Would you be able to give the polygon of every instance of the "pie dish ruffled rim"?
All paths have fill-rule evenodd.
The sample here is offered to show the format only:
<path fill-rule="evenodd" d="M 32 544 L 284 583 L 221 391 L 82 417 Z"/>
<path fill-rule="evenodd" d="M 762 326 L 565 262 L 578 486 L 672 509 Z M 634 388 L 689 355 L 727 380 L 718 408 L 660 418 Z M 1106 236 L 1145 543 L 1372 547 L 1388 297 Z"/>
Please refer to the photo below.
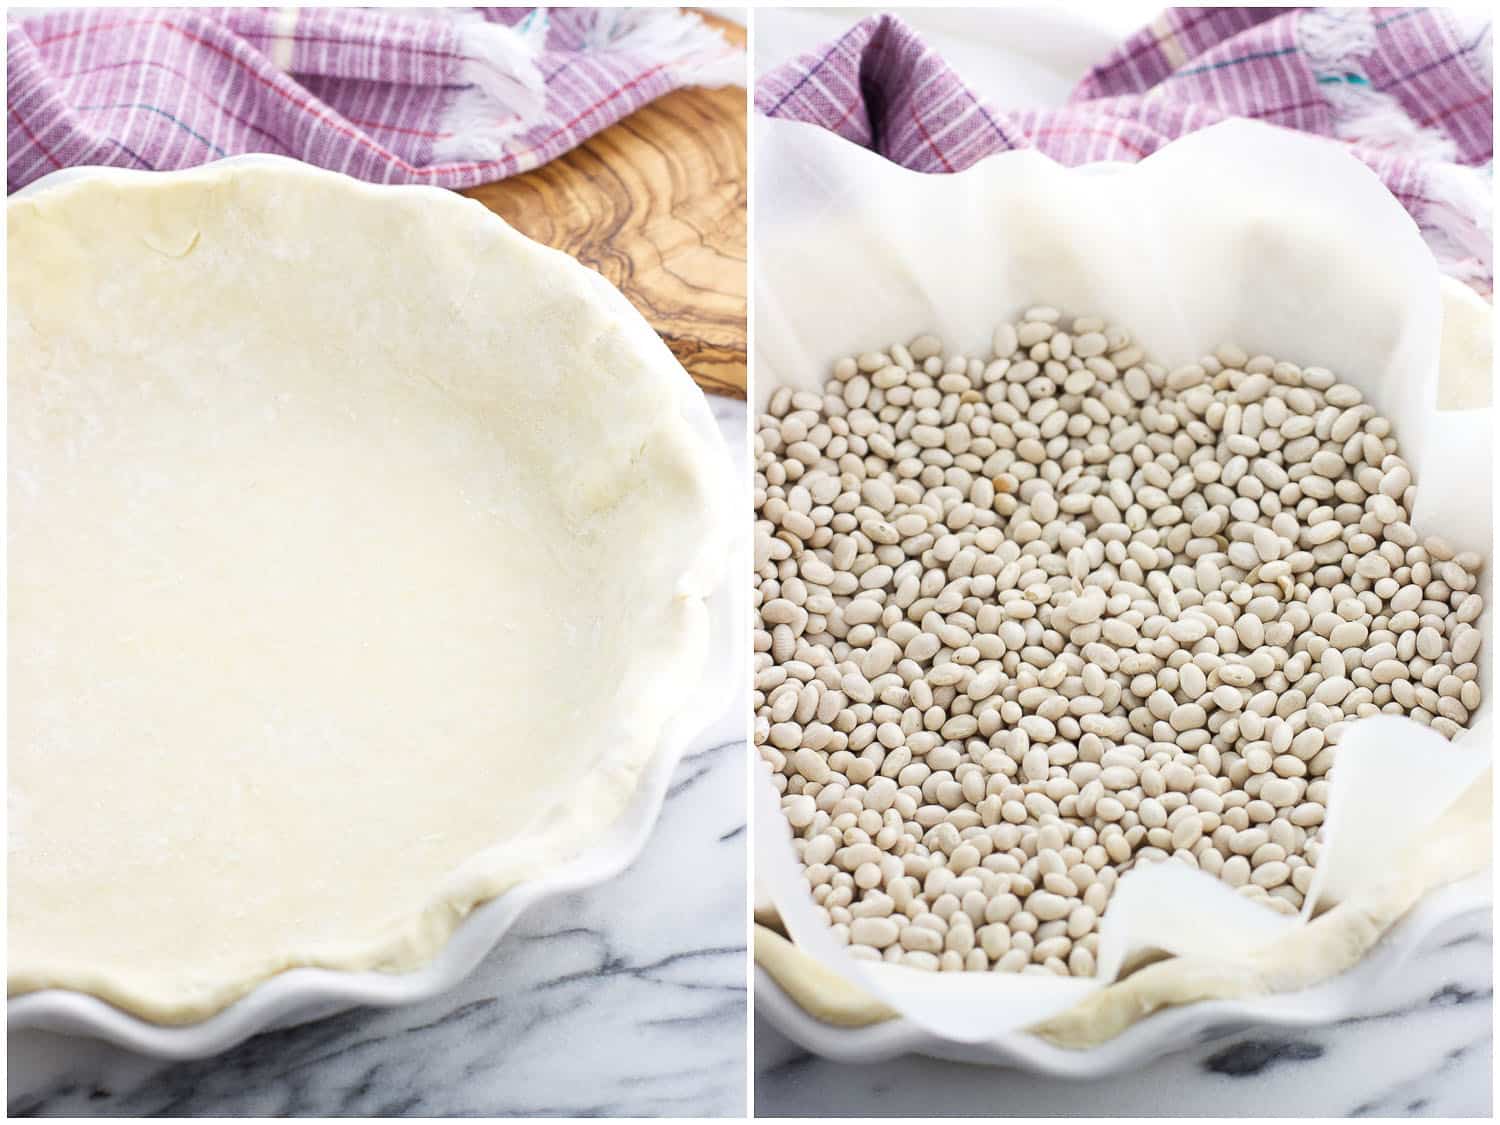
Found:
<path fill-rule="evenodd" d="M 840 1062 L 873 1063 L 912 1053 L 946 1061 L 1015 1068 L 1061 1079 L 1095 1079 L 1143 1065 L 1174 1052 L 1253 1031 L 1315 1027 L 1370 1014 L 1372 1002 L 1390 994 L 1389 985 L 1415 959 L 1460 935 L 1450 931 L 1465 921 L 1477 929 L 1487 926 L 1493 906 L 1490 871 L 1433 891 L 1390 929 L 1356 966 L 1309 989 L 1242 1000 L 1202 1002 L 1167 1008 L 1138 1021 L 1104 1044 L 1081 1050 L 1057 1046 L 1022 1030 L 985 1042 L 966 1045 L 945 1039 L 902 1017 L 851 1029 L 820 1021 L 797 1004 L 762 966 L 755 969 L 755 1013 L 798 1044 L 821 1057 Z"/>

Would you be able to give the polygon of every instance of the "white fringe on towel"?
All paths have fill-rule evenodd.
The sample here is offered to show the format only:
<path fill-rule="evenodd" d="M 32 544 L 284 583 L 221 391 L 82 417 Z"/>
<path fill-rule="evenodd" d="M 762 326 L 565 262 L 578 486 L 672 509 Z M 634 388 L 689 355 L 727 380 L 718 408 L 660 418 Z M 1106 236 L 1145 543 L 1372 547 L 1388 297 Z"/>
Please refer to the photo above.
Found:
<path fill-rule="evenodd" d="M 459 92 L 440 120 L 443 131 L 451 135 L 434 143 L 435 161 L 492 160 L 502 157 L 510 140 L 545 115 L 546 89 L 536 60 L 545 43 L 547 23 L 544 9 L 538 9 L 515 26 L 486 22 L 478 12 L 432 9 L 432 16 L 455 19 L 466 58 L 458 77 L 471 88 Z"/>
<path fill-rule="evenodd" d="M 442 130 L 452 135 L 434 144 L 434 159 L 444 161 L 499 159 L 512 139 L 544 116 L 546 92 L 535 60 L 545 44 L 548 9 L 539 8 L 513 27 L 485 22 L 478 14 L 439 8 L 430 10 L 432 17 L 457 20 L 468 61 L 464 62 L 461 80 L 473 86 L 459 94 L 442 118 Z M 681 85 L 721 86 L 745 83 L 745 55 L 698 16 L 675 8 L 604 8 L 591 10 L 585 29 L 586 49 L 603 54 L 632 54 L 668 66 Z"/>
<path fill-rule="evenodd" d="M 1335 133 L 1344 140 L 1364 143 L 1423 159 L 1451 162 L 1457 157 L 1454 144 L 1439 131 L 1423 128 L 1409 119 L 1397 98 L 1374 89 L 1364 72 L 1363 58 L 1375 50 L 1377 42 L 1372 9 L 1364 8 L 1312 8 L 1298 14 L 1296 28 L 1299 45 L 1306 56 L 1335 115 Z"/>
<path fill-rule="evenodd" d="M 1374 89 L 1364 72 L 1363 59 L 1377 46 L 1374 19 L 1377 8 L 1308 8 L 1297 15 L 1297 39 L 1334 114 L 1334 126 L 1337 137 L 1424 161 L 1431 170 L 1423 187 L 1432 202 L 1421 207 L 1419 216 L 1427 239 L 1445 272 L 1471 284 L 1482 284 L 1493 269 L 1492 208 L 1492 166 L 1472 168 L 1457 163 L 1456 145 L 1438 130 L 1423 127 L 1409 117 L 1397 98 Z M 1479 52 L 1482 68 L 1488 70 L 1487 50 Z M 1484 29 L 1475 25 L 1467 39 Z"/>

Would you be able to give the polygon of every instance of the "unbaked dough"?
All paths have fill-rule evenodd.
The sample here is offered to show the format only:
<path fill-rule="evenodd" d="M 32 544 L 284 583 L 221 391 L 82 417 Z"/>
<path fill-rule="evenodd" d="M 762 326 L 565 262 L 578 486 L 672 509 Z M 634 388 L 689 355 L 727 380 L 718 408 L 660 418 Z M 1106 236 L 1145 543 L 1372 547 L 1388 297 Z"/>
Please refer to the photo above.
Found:
<path fill-rule="evenodd" d="M 475 203 L 432 189 L 377 189 L 289 162 L 214 167 L 167 178 L 111 173 L 71 181 L 9 203 L 10 697 L 9 987 L 12 994 L 53 987 L 86 991 L 159 1023 L 197 1021 L 288 966 L 403 970 L 429 961 L 471 907 L 583 850 L 617 817 L 706 656 L 706 598 L 727 556 L 715 503 L 728 460 L 682 419 L 683 396 L 699 394 L 663 344 L 614 288 L 570 258 L 529 241 Z"/>

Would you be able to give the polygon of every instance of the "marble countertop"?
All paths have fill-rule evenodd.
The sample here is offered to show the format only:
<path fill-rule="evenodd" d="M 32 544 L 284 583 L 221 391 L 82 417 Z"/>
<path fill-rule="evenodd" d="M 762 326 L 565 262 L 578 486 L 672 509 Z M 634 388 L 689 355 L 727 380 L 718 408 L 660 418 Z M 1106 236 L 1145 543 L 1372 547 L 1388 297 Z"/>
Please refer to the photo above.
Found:
<path fill-rule="evenodd" d="M 1375 999 L 1368 1014 L 1325 1027 L 1282 1031 L 1264 1029 L 1195 1046 L 1140 1069 L 1093 1081 L 1062 1081 L 1017 1072 L 911 1057 L 865 1066 L 835 1063 L 814 1057 L 762 1019 L 755 1026 L 755 1108 L 757 1116 L 1130 1116 L 1321 1117 L 1344 1116 L 1490 1116 L 1493 1054 L 1493 934 L 1487 917 L 1469 916 L 1434 934 L 1393 992 Z"/>
<path fill-rule="evenodd" d="M 434 1001 L 392 1010 L 359 1009 L 320 1022 L 259 1036 L 216 1058 L 180 1064 L 142 1058 L 103 1044 L 26 1030 L 9 1035 L 8 1106 L 12 1115 L 343 1116 L 741 1116 L 746 1110 L 746 700 L 741 698 L 689 750 L 677 770 L 659 822 L 639 859 L 610 884 L 548 901 L 529 911 L 464 984 Z M 743 465 L 746 411 L 742 402 L 709 399 L 736 459 Z"/>

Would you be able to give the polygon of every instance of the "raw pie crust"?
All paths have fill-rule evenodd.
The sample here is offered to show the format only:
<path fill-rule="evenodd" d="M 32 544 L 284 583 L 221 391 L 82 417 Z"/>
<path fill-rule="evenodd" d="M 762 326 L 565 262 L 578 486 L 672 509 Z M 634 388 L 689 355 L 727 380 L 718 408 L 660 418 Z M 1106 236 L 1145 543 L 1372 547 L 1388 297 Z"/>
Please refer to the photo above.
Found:
<path fill-rule="evenodd" d="M 681 418 L 684 396 L 698 394 L 660 340 L 614 288 L 570 258 L 529 241 L 474 203 L 434 189 L 377 189 L 289 162 L 220 166 L 164 177 L 112 173 L 73 180 L 9 203 L 10 711 L 9 987 L 12 994 L 53 987 L 86 991 L 158 1023 L 198 1021 L 290 966 L 403 971 L 429 961 L 473 906 L 587 848 L 620 813 L 707 653 L 706 597 L 727 557 L 711 499 L 728 463 Z"/>

